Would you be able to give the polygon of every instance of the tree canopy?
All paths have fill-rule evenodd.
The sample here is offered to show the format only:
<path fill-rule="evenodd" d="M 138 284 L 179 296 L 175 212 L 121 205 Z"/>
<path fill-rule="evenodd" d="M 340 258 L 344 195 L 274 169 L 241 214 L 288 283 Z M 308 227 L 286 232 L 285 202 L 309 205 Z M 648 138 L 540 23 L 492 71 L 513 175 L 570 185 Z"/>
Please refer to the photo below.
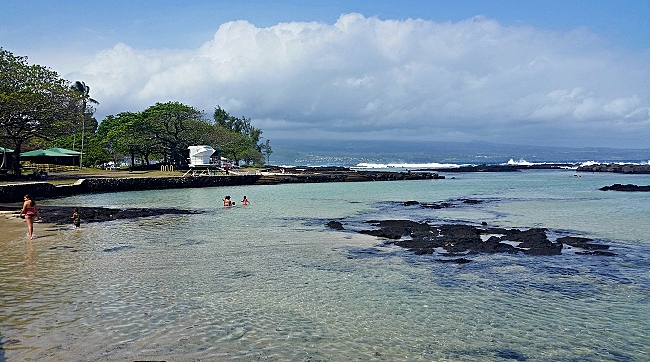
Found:
<path fill-rule="evenodd" d="M 153 160 L 175 165 L 187 164 L 186 151 L 189 145 L 209 145 L 217 147 L 234 163 L 264 164 L 263 149 L 268 159 L 271 150 L 268 139 L 264 145 L 259 143 L 262 131 L 252 126 L 250 118 L 232 116 L 219 106 L 215 107 L 212 120 L 194 107 L 177 102 L 158 103 L 138 112 L 123 112 L 116 115 L 109 115 L 99 123 L 93 116 L 97 101 L 90 97 L 90 87 L 81 81 L 70 82 L 62 78 L 54 71 L 42 66 L 28 64 L 27 59 L 0 48 L 0 139 L 2 147 L 14 149 L 12 168 L 16 174 L 20 174 L 20 154 L 23 146 L 63 147 L 75 150 L 80 144 L 84 164 L 97 165 L 111 161 L 118 163 L 125 157 L 129 156 L 133 166 L 136 159 L 147 165 Z"/>
<path fill-rule="evenodd" d="M 59 77 L 55 71 L 39 65 L 29 65 L 26 57 L 17 56 L 0 47 L 0 138 L 4 145 L 11 146 L 16 154 L 20 154 L 23 143 L 35 138 L 50 140 L 67 133 L 74 125 L 74 120 L 79 112 L 84 112 L 83 107 L 82 97 L 79 93 L 72 90 L 69 82 Z M 12 169 L 16 173 L 20 173 L 19 157 L 13 157 Z"/>
<path fill-rule="evenodd" d="M 158 103 L 140 112 L 126 112 L 106 117 L 99 126 L 97 134 L 103 139 L 106 146 L 111 152 L 116 160 L 124 155 L 130 155 L 132 166 L 137 157 L 147 164 L 154 157 L 167 164 L 182 165 L 186 164 L 185 151 L 188 146 L 205 144 L 215 146 L 223 150 L 223 154 L 231 159 L 236 164 L 243 160 L 246 164 L 264 164 L 264 158 L 260 150 L 262 146 L 257 144 L 262 131 L 250 126 L 250 119 L 233 117 L 217 106 L 221 118 L 214 121 L 207 119 L 203 113 L 193 107 L 177 102 L 166 103 Z"/>

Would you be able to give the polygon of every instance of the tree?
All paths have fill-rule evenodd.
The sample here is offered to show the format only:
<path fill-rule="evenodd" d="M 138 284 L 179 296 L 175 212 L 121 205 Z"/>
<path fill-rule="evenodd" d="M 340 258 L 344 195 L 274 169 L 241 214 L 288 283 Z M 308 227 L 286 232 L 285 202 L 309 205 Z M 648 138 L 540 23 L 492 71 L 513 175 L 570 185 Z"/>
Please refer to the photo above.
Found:
<path fill-rule="evenodd" d="M 263 144 L 259 145 L 259 147 L 261 150 L 266 156 L 266 163 L 269 164 L 269 160 L 270 156 L 273 152 L 271 147 L 270 144 L 270 140 L 268 139 L 265 140 L 267 141 Z"/>
<path fill-rule="evenodd" d="M 12 144 L 16 156 L 20 154 L 23 143 L 35 138 L 52 139 L 60 135 L 65 134 L 73 127 L 73 121 L 81 97 L 70 89 L 69 82 L 59 77 L 56 72 L 40 65 L 28 65 L 26 57 L 16 56 L 0 47 L 0 136 L 4 144 Z M 13 157 L 12 168 L 15 174 L 20 174 L 20 157 Z"/>
<path fill-rule="evenodd" d="M 157 103 L 142 112 L 148 131 L 151 132 L 154 138 L 163 148 L 163 155 L 166 157 L 168 151 L 171 158 L 165 161 L 174 164 L 181 164 L 186 162 L 180 158 L 180 151 L 198 140 L 199 136 L 192 128 L 200 121 L 206 122 L 201 111 L 178 102 L 168 102 L 166 103 Z"/>
<path fill-rule="evenodd" d="M 263 161 L 263 157 L 261 153 L 261 147 L 258 143 L 263 131 L 252 126 L 251 119 L 234 117 L 217 105 L 214 111 L 213 116 L 215 121 L 215 125 L 224 130 L 219 132 L 222 136 L 220 142 L 225 154 L 227 154 L 238 165 L 240 160 L 244 160 L 248 164 Z"/>
<path fill-rule="evenodd" d="M 94 99 L 90 97 L 90 87 L 81 81 L 76 81 L 71 87 L 71 89 L 78 92 L 80 96 L 81 104 L 79 115 L 80 121 L 82 126 L 81 129 L 81 147 L 80 164 L 80 168 L 83 167 L 84 138 L 86 121 L 91 118 L 94 111 L 94 107 L 88 105 L 88 103 L 95 104 L 99 104 L 99 102 Z M 73 142 L 73 150 L 74 148 L 74 140 Z"/>
<path fill-rule="evenodd" d="M 118 116 L 109 115 L 101 122 L 97 128 L 96 136 L 100 141 L 115 164 L 118 164 L 118 159 L 122 158 L 123 154 L 120 149 L 119 145 L 121 144 L 120 139 L 114 135 L 118 132 L 114 130 L 120 126 L 121 121 Z"/>
<path fill-rule="evenodd" d="M 115 116 L 111 115 L 106 117 L 99 127 L 98 132 L 106 145 L 114 154 L 114 161 L 117 162 L 117 158 L 121 158 L 121 155 L 130 154 L 131 162 L 131 166 L 135 166 L 135 159 L 137 154 L 149 165 L 149 156 L 160 148 L 153 137 L 153 133 L 149 132 L 147 125 L 141 112 L 122 112 Z"/>

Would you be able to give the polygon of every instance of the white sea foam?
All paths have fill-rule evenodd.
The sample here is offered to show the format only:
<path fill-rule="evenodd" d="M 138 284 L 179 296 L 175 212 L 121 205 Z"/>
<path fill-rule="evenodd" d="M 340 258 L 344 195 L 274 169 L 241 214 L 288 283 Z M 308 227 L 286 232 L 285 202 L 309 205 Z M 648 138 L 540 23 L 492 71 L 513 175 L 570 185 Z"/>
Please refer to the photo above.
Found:
<path fill-rule="evenodd" d="M 523 159 L 519 159 L 518 161 L 513 161 L 515 160 L 511 158 L 506 164 L 509 165 L 534 165 L 534 163 L 529 162 Z"/>
<path fill-rule="evenodd" d="M 587 161 L 580 164 L 580 166 L 590 166 L 595 165 L 600 163 L 595 161 L 591 160 L 593 161 Z"/>

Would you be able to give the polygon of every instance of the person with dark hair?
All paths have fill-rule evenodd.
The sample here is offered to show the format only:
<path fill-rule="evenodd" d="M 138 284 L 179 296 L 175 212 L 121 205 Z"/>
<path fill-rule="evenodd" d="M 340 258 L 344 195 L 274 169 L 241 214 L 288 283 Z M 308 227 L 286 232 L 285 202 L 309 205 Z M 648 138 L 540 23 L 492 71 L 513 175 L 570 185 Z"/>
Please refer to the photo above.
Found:
<path fill-rule="evenodd" d="M 73 210 L 73 213 L 71 218 L 76 229 L 80 227 L 80 223 L 81 217 L 79 211 L 77 207 L 76 206 Z"/>
<path fill-rule="evenodd" d="M 40 214 L 37 206 L 35 202 L 29 194 L 24 195 L 24 204 L 19 216 L 25 219 L 28 229 L 28 235 L 30 240 L 34 239 L 33 238 L 33 226 L 35 219 L 41 219 Z"/>

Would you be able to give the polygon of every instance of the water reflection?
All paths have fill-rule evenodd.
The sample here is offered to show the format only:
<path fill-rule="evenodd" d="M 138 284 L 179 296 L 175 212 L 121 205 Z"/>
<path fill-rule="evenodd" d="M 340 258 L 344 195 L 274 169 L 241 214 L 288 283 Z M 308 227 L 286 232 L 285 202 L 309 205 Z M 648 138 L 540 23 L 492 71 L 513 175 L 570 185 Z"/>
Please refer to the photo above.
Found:
<path fill-rule="evenodd" d="M 25 245 L 24 258 L 24 265 L 23 270 L 24 276 L 28 278 L 33 277 L 35 273 L 36 259 L 35 249 L 33 240 L 28 240 Z"/>

